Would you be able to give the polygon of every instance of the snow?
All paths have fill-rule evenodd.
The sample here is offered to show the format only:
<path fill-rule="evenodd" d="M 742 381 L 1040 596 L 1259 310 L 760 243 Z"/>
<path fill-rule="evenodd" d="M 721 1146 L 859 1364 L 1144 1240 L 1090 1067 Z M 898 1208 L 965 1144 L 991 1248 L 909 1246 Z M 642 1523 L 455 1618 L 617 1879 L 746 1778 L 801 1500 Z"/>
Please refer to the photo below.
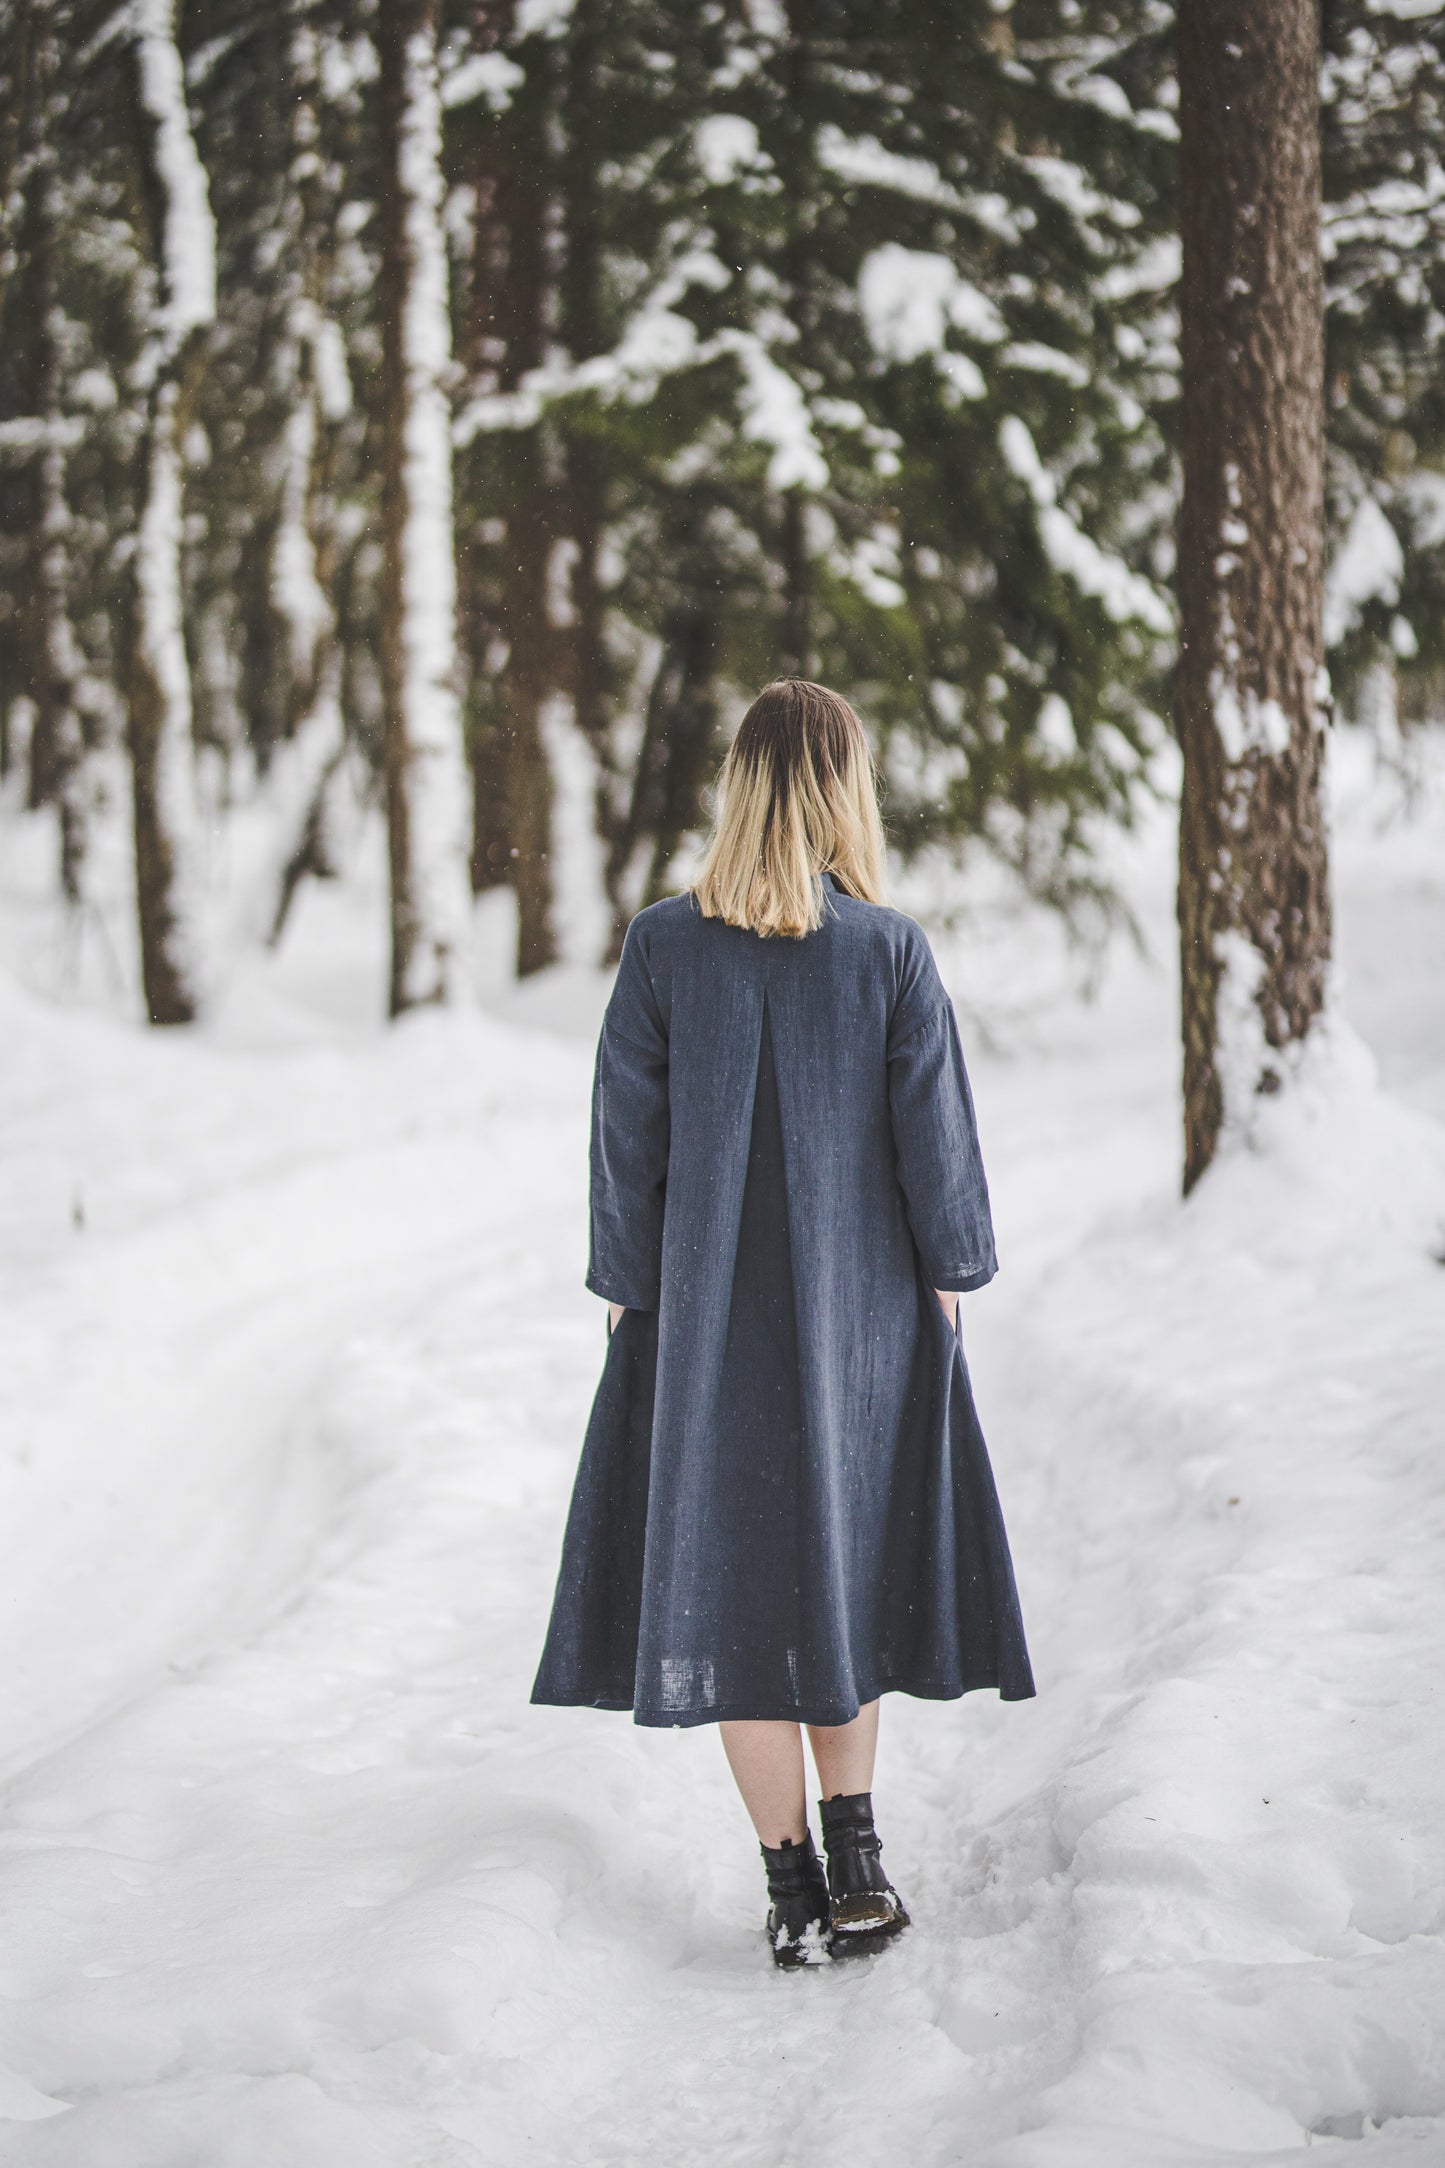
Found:
<path fill-rule="evenodd" d="M 911 249 L 897 243 L 886 243 L 867 254 L 859 274 L 859 300 L 871 344 L 880 357 L 906 363 L 926 353 L 941 354 L 950 326 L 981 342 L 996 342 L 1005 336 L 1005 326 L 994 304 L 958 271 L 951 259 L 939 253 Z"/>
<path fill-rule="evenodd" d="M 816 493 L 826 488 L 830 469 L 814 434 L 806 399 L 798 382 L 775 360 L 761 340 L 745 333 L 724 334 L 716 344 L 729 346 L 741 364 L 743 376 L 742 427 L 744 438 L 772 448 L 767 470 L 768 487 L 780 492 L 797 486 Z"/>
<path fill-rule="evenodd" d="M 699 341 L 696 326 L 676 308 L 693 284 L 718 292 L 731 282 L 732 275 L 711 250 L 697 247 L 684 250 L 654 287 L 633 308 L 616 349 L 578 363 L 557 357 L 528 372 L 515 393 L 482 395 L 469 401 L 454 423 L 454 442 L 462 447 L 481 432 L 533 427 L 549 402 L 583 390 L 640 403 L 651 397 L 666 374 L 698 366 L 743 340 L 743 334 L 726 334 L 706 342 Z"/>
<path fill-rule="evenodd" d="M 1267 1042 L 1257 998 L 1265 978 L 1265 958 L 1242 931 L 1230 928 L 1217 937 L 1215 948 L 1220 974 L 1215 1000 L 1217 1039 L 1216 1060 L 1223 1110 L 1223 1133 L 1231 1143 L 1251 1140 L 1260 1103 L 1259 1086 L 1266 1073 L 1279 1074 L 1279 1064 Z"/>
<path fill-rule="evenodd" d="M 1445 474 L 1422 468 L 1406 478 L 1401 492 L 1411 511 L 1416 548 L 1423 551 L 1435 548 L 1445 541 Z"/>
<path fill-rule="evenodd" d="M 454 997 L 464 977 L 469 924 L 470 791 L 457 690 L 455 561 L 452 514 L 451 418 L 447 374 L 451 356 L 446 243 L 442 225 L 441 108 L 435 34 L 419 30 L 406 41 L 406 87 L 398 160 L 410 264 L 403 314 L 403 362 L 406 378 L 403 477 L 406 504 L 402 556 L 403 705 L 408 754 L 409 887 L 417 931 L 403 993 L 408 1002 Z"/>
<path fill-rule="evenodd" d="M 1041 342 L 1016 340 L 1003 349 L 1000 358 L 1006 365 L 1036 373 L 1055 375 L 1070 383 L 1077 389 L 1090 382 L 1090 371 L 1081 361 Z"/>
<path fill-rule="evenodd" d="M 1369 496 L 1362 499 L 1328 568 L 1325 593 L 1325 638 L 1327 647 L 1333 647 L 1358 625 L 1363 606 L 1376 598 L 1390 605 L 1398 600 L 1404 565 L 1403 549 L 1395 529 L 1377 502 Z"/>
<path fill-rule="evenodd" d="M 836 550 L 837 567 L 876 608 L 891 609 L 903 606 L 907 597 L 901 578 L 901 531 L 892 523 L 876 523 L 869 532 L 856 538 L 849 548 Z"/>
<path fill-rule="evenodd" d="M 309 343 L 319 414 L 329 423 L 334 424 L 346 418 L 352 407 L 352 389 L 344 338 L 339 325 L 308 302 L 299 303 L 295 313 L 298 330 Z"/>
<path fill-rule="evenodd" d="M 1045 191 L 1079 223 L 1081 243 L 1098 247 L 1095 229 L 1101 219 L 1107 219 L 1117 228 L 1129 228 L 1139 223 L 1141 214 L 1137 205 L 1106 195 L 1095 188 L 1082 168 L 1072 161 L 1060 157 L 1038 154 L 1021 159 L 1022 167 L 1037 180 Z M 1117 85 L 1109 84 L 1122 101 L 1122 118 L 1133 118 L 1127 99 Z M 1095 77 L 1094 82 L 1101 84 L 1109 79 Z M 1086 86 L 1079 82 L 1074 88 L 1081 91 Z"/>
<path fill-rule="evenodd" d="M 1211 675 L 1211 699 L 1215 724 L 1229 763 L 1238 764 L 1253 750 L 1270 757 L 1282 757 L 1290 747 L 1290 721 L 1280 703 L 1272 698 L 1262 699 L 1250 689 L 1242 693 L 1221 670 Z"/>
<path fill-rule="evenodd" d="M 311 675 L 320 642 L 331 629 L 332 615 L 328 598 L 317 575 L 316 552 L 309 522 L 312 461 L 315 453 L 318 398 L 300 396 L 288 416 L 281 444 L 281 484 L 277 526 L 271 554 L 271 602 L 289 629 L 293 675 L 304 684 Z"/>
<path fill-rule="evenodd" d="M 1097 289 L 1102 299 L 1109 301 L 1124 301 L 1142 293 L 1156 292 L 1163 294 L 1177 283 L 1181 275 L 1182 259 L 1179 238 L 1175 235 L 1160 237 L 1148 244 L 1129 260 L 1108 267 L 1098 279 Z"/>
<path fill-rule="evenodd" d="M 816 131 L 815 148 L 819 164 L 845 182 L 884 189 L 912 200 L 936 204 L 943 208 L 962 209 L 968 201 L 944 180 L 931 160 L 892 152 L 872 137 L 850 138 L 833 123 L 825 123 Z"/>
<path fill-rule="evenodd" d="M 1058 760 L 1066 761 L 1075 757 L 1078 751 L 1077 737 L 1070 708 L 1060 695 L 1051 693 L 1042 702 L 1035 725 L 1035 734 L 1040 743 Z"/>
<path fill-rule="evenodd" d="M 169 350 L 176 351 L 189 334 L 214 320 L 216 296 L 216 244 L 206 176 L 191 132 L 182 67 L 176 43 L 173 0 L 132 0 L 141 99 L 154 128 L 153 160 L 165 200 L 163 235 L 164 321 Z"/>
<path fill-rule="evenodd" d="M 1262 697 L 1251 687 L 1241 688 L 1237 681 L 1242 651 L 1230 599 L 1230 577 L 1239 564 L 1234 552 L 1249 541 L 1249 528 L 1240 515 L 1243 497 L 1237 463 L 1227 460 L 1223 471 L 1228 510 L 1221 521 L 1220 538 L 1223 545 L 1213 566 L 1220 585 L 1221 608 L 1215 665 L 1210 673 L 1209 690 L 1213 719 L 1227 762 L 1236 766 L 1251 754 L 1280 759 L 1289 751 L 1292 724 L 1281 703 L 1272 696 Z M 1321 729 L 1328 720 L 1329 676 L 1322 666 L 1315 694 L 1314 721 Z"/>
<path fill-rule="evenodd" d="M 573 12 L 574 0 L 518 0 L 513 26 L 513 34 L 519 41 L 534 36 L 554 38 L 561 34 Z"/>
<path fill-rule="evenodd" d="M 0 450 L 27 456 L 46 449 L 69 450 L 83 443 L 87 426 L 81 416 L 38 415 L 9 417 L 0 422 Z"/>
<path fill-rule="evenodd" d="M 590 992 L 594 973 L 590 968 L 605 951 L 612 921 L 604 899 L 604 848 L 596 830 L 595 805 L 599 778 L 596 757 L 576 723 L 571 701 L 555 694 L 542 704 L 539 727 L 553 781 L 552 856 L 554 882 L 553 920 L 560 963 L 580 970 L 580 984 Z M 515 936 L 505 945 L 508 960 L 515 954 Z M 559 990 L 564 973 L 553 973 L 553 990 Z M 512 898 L 496 899 L 506 907 Z"/>
<path fill-rule="evenodd" d="M 1156 633 L 1167 636 L 1174 622 L 1167 602 L 1151 583 L 1101 547 L 1079 527 L 1057 502 L 1057 482 L 1041 459 L 1027 425 L 1017 416 L 1006 416 L 999 426 L 1000 447 L 1011 470 L 1025 484 L 1038 510 L 1040 536 L 1050 561 L 1058 571 L 1073 580 L 1081 592 L 1099 600 L 1109 616 L 1120 623 L 1134 618 Z"/>
<path fill-rule="evenodd" d="M 603 1350 L 602 1308 L 582 1292 L 587 1094 L 605 978 L 573 968 L 383 1032 L 386 910 L 377 830 L 339 883 L 306 886 L 280 953 L 235 960 L 202 1031 L 156 1034 L 47 985 L 48 819 L 0 806 L 0 1759 L 1 2157 L 8 2168 L 385 2168 L 637 2163 L 880 2168 L 1221 2168 L 1445 2158 L 1438 2015 L 1445 1986 L 1445 1779 L 1437 1744 L 1445 1634 L 1440 1250 L 1445 1246 L 1445 738 L 1422 737 L 1416 813 L 1363 734 L 1330 733 L 1343 1004 L 1374 1056 L 1343 1026 L 1180 1204 L 1172 821 L 1163 807 L 1107 850 L 1147 941 L 1115 945 L 1090 1003 L 1064 933 L 981 864 L 940 891 L 963 915 L 937 948 L 960 1009 L 990 1166 L 1004 1271 L 967 1305 L 963 1330 L 1014 1543 L 1041 1694 L 1031 1705 L 887 1703 L 876 1793 L 888 1864 L 917 1925 L 881 1959 L 780 1978 L 766 1957 L 760 1863 L 711 1733 L 642 1733 L 615 1716 L 527 1707 L 578 1442 Z M 507 941 L 487 904 L 478 971 Z"/>
<path fill-rule="evenodd" d="M 469 54 L 443 76 L 441 89 L 442 103 L 448 111 L 482 97 L 490 112 L 499 113 L 507 109 L 513 95 L 525 82 L 525 70 L 505 53 L 490 50 Z"/>
<path fill-rule="evenodd" d="M 706 181 L 713 186 L 727 185 L 757 165 L 759 160 L 759 137 L 756 124 L 742 115 L 720 112 L 705 116 L 694 128 L 694 147 L 699 166 Z"/>

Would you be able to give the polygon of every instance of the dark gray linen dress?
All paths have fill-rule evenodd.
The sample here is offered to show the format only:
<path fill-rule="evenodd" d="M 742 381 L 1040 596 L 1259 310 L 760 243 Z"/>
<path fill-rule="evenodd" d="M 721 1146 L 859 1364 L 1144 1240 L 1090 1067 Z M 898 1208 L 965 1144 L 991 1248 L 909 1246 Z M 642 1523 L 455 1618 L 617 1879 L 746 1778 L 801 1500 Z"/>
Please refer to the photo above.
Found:
<path fill-rule="evenodd" d="M 900 913 L 851 898 L 825 875 L 825 923 L 804 939 L 764 938 L 703 916 L 690 894 L 651 906 L 632 921 L 602 1029 L 593 1093 L 590 1289 L 628 1309 L 610 1338 L 584 1444 L 534 1702 L 631 1709 L 638 1723 L 667 1727 L 749 1717 L 841 1725 L 886 1690 L 944 1699 L 987 1686 L 1014 1700 L 1034 1693 L 1006 1537 L 960 1341 L 931 1290 L 981 1288 L 997 1271 L 987 1192 L 956 1019 L 921 927 Z"/>

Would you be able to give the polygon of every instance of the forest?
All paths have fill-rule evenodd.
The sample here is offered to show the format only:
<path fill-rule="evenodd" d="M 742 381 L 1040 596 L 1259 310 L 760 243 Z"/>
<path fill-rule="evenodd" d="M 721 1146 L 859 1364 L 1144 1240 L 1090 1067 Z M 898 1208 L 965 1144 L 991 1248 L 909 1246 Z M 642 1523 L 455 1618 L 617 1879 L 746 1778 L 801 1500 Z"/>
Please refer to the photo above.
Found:
<path fill-rule="evenodd" d="M 0 770 L 54 834 L 54 881 L 84 945 L 135 955 L 151 1021 L 187 1022 L 207 999 L 207 898 L 238 818 L 266 836 L 247 909 L 257 940 L 280 941 L 300 883 L 334 874 L 358 817 L 386 816 L 392 1013 L 447 996 L 464 974 L 470 896 L 513 890 L 519 975 L 557 959 L 557 775 L 584 771 L 607 959 L 638 906 L 684 883 L 727 732 L 756 686 L 781 672 L 819 676 L 853 698 L 874 734 L 897 854 L 988 852 L 1077 926 L 1113 908 L 1102 835 L 1136 818 L 1175 704 L 1179 376 L 1179 106 L 1173 14 L 1166 0 L 574 0 L 5 0 L 0 118 Z M 1445 702 L 1445 20 L 1415 0 L 1326 0 L 1321 98 L 1326 306 L 1327 654 L 1336 712 L 1365 721 L 1386 747 Z"/>
<path fill-rule="evenodd" d="M 0 0 L 0 2160 L 5 2168 L 1318 2168 L 1445 2162 L 1445 1771 L 1438 1711 L 1445 1619 L 1445 3 L 1428 0 Z M 780 1972 L 772 1843 L 713 1721 L 635 1721 L 647 1562 L 673 1559 L 672 1618 L 709 1615 L 684 1577 L 738 1507 L 751 1534 L 713 1579 L 719 1649 L 794 1587 L 788 1691 L 736 1730 L 811 1732 L 821 1832 L 873 1829 L 911 1923 L 895 1945 Z M 851 701 L 878 765 L 888 878 L 834 827 L 807 841 L 823 924 L 794 942 L 691 921 L 721 759 L 761 687 L 810 676 Z M 877 1777 L 818 1760 L 865 1716 L 800 1702 L 802 1672 L 871 1608 L 918 1667 L 880 1666 Z M 617 1664 L 591 1708 L 528 1699 L 569 1588 L 615 1620 Z M 1008 1593 L 968 1562 L 1001 1514 L 1037 1694 L 1004 1702 L 988 1663 Z M 592 1268 L 624 1162 L 658 1273 L 615 1285 Z M 651 968 L 667 926 L 784 990 L 745 1013 L 731 977 Z M 935 1273 L 918 1227 L 965 1170 L 959 1241 Z M 788 1043 L 786 988 L 829 1027 Z M 885 1460 L 926 1405 L 928 1458 Z M 957 1636 L 927 1593 L 954 1577 Z M 927 1107 L 937 1153 L 904 1161 Z"/>

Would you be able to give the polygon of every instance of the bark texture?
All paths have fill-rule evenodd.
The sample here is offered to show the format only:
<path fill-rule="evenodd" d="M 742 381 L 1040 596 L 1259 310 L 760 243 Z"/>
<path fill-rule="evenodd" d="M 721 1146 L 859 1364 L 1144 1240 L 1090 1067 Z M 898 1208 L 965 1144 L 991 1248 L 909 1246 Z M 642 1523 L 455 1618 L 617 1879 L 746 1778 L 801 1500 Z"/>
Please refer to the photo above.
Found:
<path fill-rule="evenodd" d="M 518 899 L 518 975 L 527 975 L 555 961 L 552 850 L 553 777 L 540 721 L 544 703 L 565 677 L 548 611 L 548 574 L 555 527 L 554 489 L 542 424 L 500 432 L 494 453 L 505 529 L 494 629 L 487 621 L 479 558 L 470 550 L 464 576 L 465 609 L 476 614 L 466 630 L 472 656 L 471 753 L 473 776 L 473 884 L 477 889 L 509 881 Z M 474 165 L 477 219 L 468 361 L 472 387 L 510 394 L 544 358 L 549 297 L 548 83 L 540 78 L 515 99 L 502 119 L 480 135 Z M 494 630 L 506 657 L 498 670 L 491 651 Z"/>
<path fill-rule="evenodd" d="M 481 515 L 489 493 L 479 474 L 486 438 L 475 438 L 458 454 L 457 553 L 460 637 L 466 658 L 466 736 L 472 784 L 472 839 L 470 877 L 474 895 L 512 883 L 512 840 L 507 802 L 506 743 L 497 657 L 504 639 L 500 596 L 490 570 L 486 520 Z M 506 131 L 500 118 L 489 115 L 481 126 L 474 123 L 466 160 L 476 205 L 469 302 L 461 332 L 461 357 L 468 394 L 498 391 L 509 330 L 509 240 L 506 224 Z M 515 12 L 510 0 L 473 0 L 470 35 L 475 51 L 496 51 L 511 34 Z"/>
<path fill-rule="evenodd" d="M 1181 147 L 1183 492 L 1178 581 L 1182 639 L 1175 708 L 1184 762 L 1178 907 L 1182 958 L 1186 1193 L 1212 1161 L 1224 1125 L 1246 1122 L 1254 1096 L 1280 1088 L 1284 1051 L 1305 1037 L 1323 1005 L 1330 940 L 1327 844 L 1320 789 L 1328 706 L 1322 638 L 1324 527 L 1323 289 L 1320 256 L 1319 36 L 1316 0 L 1182 0 L 1178 12 Z"/>
<path fill-rule="evenodd" d="M 548 622 L 547 593 L 552 522 L 541 428 L 510 431 L 503 441 L 507 534 L 503 605 L 508 657 L 503 676 L 502 707 L 511 875 L 518 906 L 517 972 L 523 977 L 556 961 L 551 854 L 553 779 L 541 728 L 541 710 L 553 681 L 552 652 L 557 643 Z M 539 134 L 533 145 L 538 165 L 515 158 L 502 194 L 508 240 L 509 288 L 500 386 L 510 392 L 544 356 L 547 206 L 539 169 L 542 148 Z M 527 135 L 519 133 L 516 151 L 525 152 Z"/>
<path fill-rule="evenodd" d="M 566 248 L 560 290 L 563 337 L 572 359 L 580 362 L 603 351 L 600 303 L 602 239 L 596 215 L 599 156 L 595 140 L 597 81 L 604 53 L 603 8 L 599 0 L 579 0 L 573 12 L 564 102 L 565 148 L 561 167 Z M 598 564 L 606 505 L 601 438 L 596 430 L 568 421 L 563 430 L 570 535 L 576 552 L 571 571 L 570 687 L 576 721 L 600 766 L 606 761 L 610 702 L 604 635 L 605 606 Z M 599 793 L 598 812 L 605 820 L 606 794 Z"/>

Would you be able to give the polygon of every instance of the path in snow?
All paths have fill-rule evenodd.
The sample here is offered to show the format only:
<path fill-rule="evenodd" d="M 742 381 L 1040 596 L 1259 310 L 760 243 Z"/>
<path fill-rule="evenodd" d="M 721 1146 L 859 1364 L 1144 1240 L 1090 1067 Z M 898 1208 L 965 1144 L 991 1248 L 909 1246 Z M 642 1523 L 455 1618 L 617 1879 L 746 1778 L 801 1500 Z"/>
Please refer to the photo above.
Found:
<path fill-rule="evenodd" d="M 764 1961 L 758 1865 L 712 1732 L 641 1733 L 617 1717 L 527 1707 L 575 1454 L 603 1344 L 599 1307 L 579 1291 L 586 1048 L 433 1018 L 380 1047 L 252 1055 L 149 1041 L 17 1001 L 4 1020 L 35 1066 L 8 1086 L 9 1137 L 27 1145 L 7 1298 L 6 1421 L 5 1795 L 0 1825 L 0 2162 L 18 2168 L 474 2168 L 475 2163 L 973 2163 L 975 2168 L 1148 2168 L 1302 2158 L 1444 2160 L 1445 1788 L 1433 1749 L 1445 1637 L 1445 1515 L 1438 1489 L 1442 1276 L 1429 1257 L 1445 1198 L 1439 1137 L 1377 1099 L 1345 1053 L 1332 1088 L 1182 1215 L 1174 1202 L 1172 999 L 1166 974 L 1120 965 L 1094 1011 L 1057 1003 L 1023 1057 L 975 1065 L 1006 1272 L 966 1309 L 965 1334 L 1017 1552 L 1041 1695 L 1034 1705 L 888 1703 L 878 1790 L 892 1864 L 920 1923 L 883 1961 L 782 1979 Z M 1442 1015 L 1422 1020 L 1415 965 L 1366 945 L 1375 1033 L 1422 1105 L 1445 1075 Z M 1438 927 L 1443 883 L 1359 826 L 1340 854 L 1386 929 L 1391 866 Z"/>

